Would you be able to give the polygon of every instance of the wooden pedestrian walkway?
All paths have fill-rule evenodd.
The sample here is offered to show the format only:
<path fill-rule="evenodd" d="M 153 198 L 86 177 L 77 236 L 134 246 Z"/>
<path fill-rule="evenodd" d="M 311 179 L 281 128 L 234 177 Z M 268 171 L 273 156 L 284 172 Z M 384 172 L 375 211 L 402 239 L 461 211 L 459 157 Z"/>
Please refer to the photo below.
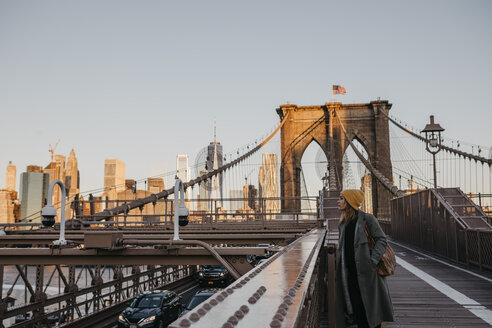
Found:
<path fill-rule="evenodd" d="M 385 327 L 390 328 L 399 327 L 424 328 L 447 327 L 492 327 L 492 275 L 469 270 L 440 259 L 432 255 L 421 252 L 398 242 L 389 241 L 394 249 L 397 257 L 397 266 L 394 275 L 387 278 L 395 313 L 395 322 L 386 323 Z M 328 317 L 321 317 L 319 328 L 328 328 Z"/>
<path fill-rule="evenodd" d="M 387 278 L 394 306 L 395 316 L 395 322 L 386 324 L 388 327 L 492 327 L 492 276 L 482 273 L 473 272 L 442 261 L 432 256 L 414 250 L 399 243 L 391 242 L 397 257 L 397 266 L 395 275 Z"/>

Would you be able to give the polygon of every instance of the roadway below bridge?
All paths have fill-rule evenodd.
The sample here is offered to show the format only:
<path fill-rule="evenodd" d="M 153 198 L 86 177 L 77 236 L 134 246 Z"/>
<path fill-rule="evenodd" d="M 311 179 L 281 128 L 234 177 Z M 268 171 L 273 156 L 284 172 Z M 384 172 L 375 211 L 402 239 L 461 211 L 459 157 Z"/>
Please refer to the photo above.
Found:
<path fill-rule="evenodd" d="M 323 247 L 336 244 L 337 233 L 328 234 L 325 239 L 325 229 L 314 229 L 283 249 L 265 263 L 249 270 L 227 288 L 213 296 L 208 302 L 209 306 L 202 305 L 172 324 L 171 327 L 183 327 L 183 321 L 187 319 L 191 328 L 208 327 L 221 327 L 231 320 L 236 320 L 235 328 L 260 326 L 265 327 L 278 324 L 282 327 L 334 327 L 328 325 L 329 319 L 334 317 L 325 311 L 334 301 L 328 296 L 333 291 L 334 279 L 333 273 L 335 248 Z M 397 257 L 397 265 L 395 274 L 387 278 L 395 310 L 395 322 L 387 323 L 386 327 L 483 327 L 492 326 L 492 275 L 484 272 L 478 272 L 458 266 L 399 242 L 390 240 Z M 169 249 L 138 247 L 125 250 L 125 255 L 136 258 L 144 253 L 171 261 L 174 257 L 199 256 L 209 264 L 219 264 L 199 249 Z M 188 280 L 189 285 L 180 290 L 172 286 L 167 287 L 183 294 L 184 305 L 198 288 L 193 280 Z M 223 251 L 222 256 L 227 256 L 227 252 L 244 255 L 256 252 L 260 255 L 266 250 L 258 247 L 238 249 L 232 248 Z M 121 250 L 89 250 L 92 260 L 108 258 L 109 253 L 118 254 Z M 59 260 L 61 264 L 82 250 L 71 249 L 49 250 L 67 258 Z M 49 252 L 42 249 L 33 250 L 29 249 L 20 252 L 34 257 L 23 258 L 24 263 L 34 261 L 38 252 Z M 12 254 L 2 253 L 0 248 L 1 258 L 8 263 L 19 260 Z M 112 314 L 108 324 L 113 327 L 122 308 Z M 191 262 L 196 264 L 197 258 L 191 258 Z M 57 256 L 50 255 L 50 262 Z M 112 259 L 116 262 L 121 261 L 117 258 Z M 305 311 L 310 307 L 310 313 Z M 283 320 L 278 320 L 280 314 Z"/>
<path fill-rule="evenodd" d="M 204 289 L 206 288 L 201 287 L 196 283 L 192 285 L 187 289 L 183 291 L 175 290 L 182 298 L 182 303 L 184 308 L 187 304 L 188 304 L 194 295 L 199 291 Z M 113 323 L 103 328 L 118 328 L 118 320 L 119 312 L 117 315 L 113 315 L 110 320 Z"/>

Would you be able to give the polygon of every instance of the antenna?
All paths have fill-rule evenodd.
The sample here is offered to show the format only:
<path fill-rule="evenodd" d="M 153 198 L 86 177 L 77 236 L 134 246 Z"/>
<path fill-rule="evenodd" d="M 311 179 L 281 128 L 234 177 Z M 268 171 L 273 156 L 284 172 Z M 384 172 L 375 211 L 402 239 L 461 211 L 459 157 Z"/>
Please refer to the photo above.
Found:
<path fill-rule="evenodd" d="M 214 116 L 214 143 L 216 143 L 216 119 Z"/>

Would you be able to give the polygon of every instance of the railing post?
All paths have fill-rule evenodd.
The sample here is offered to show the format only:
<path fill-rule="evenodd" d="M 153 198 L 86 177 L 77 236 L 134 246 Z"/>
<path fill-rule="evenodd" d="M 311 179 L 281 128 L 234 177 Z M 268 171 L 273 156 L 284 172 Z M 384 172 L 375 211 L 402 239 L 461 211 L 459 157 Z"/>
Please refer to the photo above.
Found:
<path fill-rule="evenodd" d="M 478 250 L 479 268 L 481 272 L 482 270 L 482 256 L 481 247 L 482 249 L 481 240 L 481 234 L 480 230 L 477 230 L 477 246 Z"/>
<path fill-rule="evenodd" d="M 432 197 L 428 197 L 426 197 L 426 199 L 430 200 L 431 204 L 427 204 L 431 206 L 428 206 L 430 213 L 430 217 L 431 223 L 430 221 L 431 231 L 431 236 L 432 250 L 436 251 L 435 250 L 435 243 L 434 236 L 435 226 L 433 220 L 432 201 Z M 431 193 L 428 189 L 425 193 L 429 193 L 429 196 L 431 195 Z"/>
<path fill-rule="evenodd" d="M 327 244 L 327 270 L 328 268 L 327 277 L 327 283 L 328 305 L 328 327 L 335 327 L 336 323 L 335 322 L 335 294 L 336 296 L 335 275 L 336 257 L 337 249 L 335 244 Z"/>
<path fill-rule="evenodd" d="M 93 293 L 93 311 L 98 311 L 100 308 L 100 304 L 102 293 L 102 288 L 101 286 L 103 282 L 101 275 L 100 265 L 96 265 L 94 271 L 94 276 L 91 282 L 92 287 L 93 286 L 97 286 Z"/>
<path fill-rule="evenodd" d="M 78 289 L 76 284 L 75 275 L 75 265 L 69 265 L 68 270 L 69 268 L 69 274 L 68 272 L 69 280 L 68 290 L 65 290 L 65 293 L 69 292 L 73 294 L 72 295 L 67 302 L 68 311 L 67 316 L 67 320 L 69 321 L 74 319 L 74 309 L 77 301 L 76 298 L 75 293 Z"/>
<path fill-rule="evenodd" d="M 217 213 L 218 215 L 217 208 L 217 200 L 214 200 L 214 220 L 216 224 L 218 222 Z"/>
<path fill-rule="evenodd" d="M 449 248 L 449 226 L 450 226 L 447 221 L 445 215 L 444 218 L 444 225 L 446 233 L 446 254 L 447 258 L 451 259 Z M 440 203 L 439 207 L 441 207 L 441 208 L 440 212 L 443 213 L 445 212 L 442 205 Z"/>
<path fill-rule="evenodd" d="M 44 279 L 44 265 L 36 265 L 36 272 L 35 293 L 31 299 L 31 303 L 39 302 L 40 303 L 37 309 L 33 311 L 33 319 L 37 319 L 34 325 L 36 327 L 41 327 L 40 317 L 44 314 L 44 309 L 45 305 L 46 295 L 43 291 Z"/>
<path fill-rule="evenodd" d="M 124 215 L 124 227 L 128 226 L 127 225 L 127 220 L 128 208 L 125 208 Z"/>
<path fill-rule="evenodd" d="M 0 289 L 0 303 L 3 298 L 3 285 L 4 269 L 4 265 L 0 265 L 0 283 L 2 287 L 2 289 Z M 1 308 L 0 310 L 1 312 Z"/>

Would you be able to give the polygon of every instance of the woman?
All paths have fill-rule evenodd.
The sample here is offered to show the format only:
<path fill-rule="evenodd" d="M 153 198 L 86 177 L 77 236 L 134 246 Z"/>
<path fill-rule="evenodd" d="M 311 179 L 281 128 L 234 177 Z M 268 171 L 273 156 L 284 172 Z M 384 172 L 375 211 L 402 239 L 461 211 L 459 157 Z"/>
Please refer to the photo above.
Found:
<path fill-rule="evenodd" d="M 339 226 L 339 241 L 336 266 L 336 327 L 346 327 L 356 324 L 360 327 L 380 327 L 382 322 L 393 321 L 393 308 L 385 278 L 378 275 L 376 266 L 385 250 L 387 243 L 386 237 L 375 217 L 358 209 L 364 198 L 363 192 L 359 190 L 343 190 L 338 201 L 338 209 L 342 211 Z M 366 224 L 375 243 L 374 250 L 369 250 L 368 239 L 365 230 Z"/>

